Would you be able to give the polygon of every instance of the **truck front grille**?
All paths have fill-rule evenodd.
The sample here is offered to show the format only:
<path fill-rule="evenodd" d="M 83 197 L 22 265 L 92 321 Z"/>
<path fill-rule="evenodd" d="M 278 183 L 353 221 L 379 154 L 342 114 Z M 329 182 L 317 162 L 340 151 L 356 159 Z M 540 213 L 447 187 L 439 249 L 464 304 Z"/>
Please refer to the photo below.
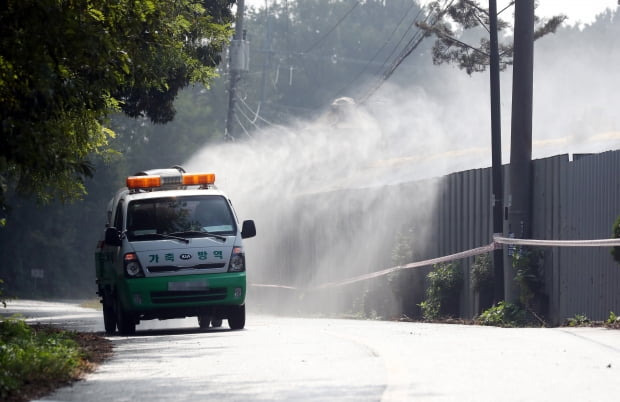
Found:
<path fill-rule="evenodd" d="M 148 271 L 152 273 L 171 272 L 183 270 L 202 269 L 216 269 L 224 267 L 226 263 L 212 263 L 208 264 L 201 264 L 193 266 L 186 267 L 178 266 L 147 266 Z"/>
<path fill-rule="evenodd" d="M 201 302 L 221 300 L 226 298 L 226 288 L 212 288 L 207 290 L 172 291 L 163 291 L 151 292 L 151 299 L 153 303 L 161 304 L 166 303 L 182 303 Z"/>

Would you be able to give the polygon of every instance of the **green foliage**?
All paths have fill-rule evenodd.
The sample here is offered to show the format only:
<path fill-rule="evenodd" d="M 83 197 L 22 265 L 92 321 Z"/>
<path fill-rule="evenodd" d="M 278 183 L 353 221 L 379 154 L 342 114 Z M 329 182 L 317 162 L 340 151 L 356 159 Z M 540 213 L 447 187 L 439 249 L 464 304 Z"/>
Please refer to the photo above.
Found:
<path fill-rule="evenodd" d="M 477 320 L 482 325 L 505 327 L 520 327 L 526 325 L 526 312 L 519 305 L 510 303 L 501 300 L 500 302 L 481 313 Z"/>
<path fill-rule="evenodd" d="M 392 251 L 392 262 L 396 265 L 404 265 L 408 263 L 412 262 L 413 256 L 413 233 L 411 229 L 407 230 L 403 229 L 404 230 L 399 231 L 396 237 L 395 245 Z"/>
<path fill-rule="evenodd" d="M 112 3 L 103 0 L 62 2 L 54 0 L 9 0 L 0 11 L 0 207 L 5 208 L 7 190 L 12 188 L 24 195 L 34 196 L 41 201 L 75 199 L 85 194 L 85 178 L 92 176 L 94 166 L 90 155 L 105 152 L 114 133 L 106 127 L 108 116 L 120 110 L 133 117 L 146 116 L 157 123 L 170 122 L 175 112 L 172 104 L 180 89 L 192 82 L 208 84 L 215 75 L 215 67 L 220 61 L 220 53 L 229 36 L 232 17 L 229 8 L 233 0 L 220 0 L 201 3 L 184 0 L 172 2 L 153 2 L 149 0 L 123 0 Z"/>
<path fill-rule="evenodd" d="M 516 246 L 512 258 L 512 265 L 516 272 L 514 280 L 519 284 L 520 294 L 520 302 L 528 309 L 533 299 L 541 295 L 544 289 L 544 283 L 542 274 L 543 254 L 541 250 L 529 247 L 522 247 Z"/>
<path fill-rule="evenodd" d="M 418 22 L 416 25 L 428 33 L 435 35 L 437 39 L 432 51 L 434 64 L 455 63 L 460 69 L 464 69 L 470 75 L 475 72 L 483 72 L 489 64 L 490 52 L 490 42 L 488 38 L 489 12 L 476 1 L 469 0 L 452 2 L 449 8 L 444 9 L 444 5 L 437 1 L 430 2 L 427 7 L 432 15 L 440 15 L 437 23 Z M 534 40 L 554 32 L 567 17 L 562 14 L 548 19 L 536 19 L 538 25 L 535 29 Z M 506 43 L 499 43 L 498 47 L 500 55 L 500 68 L 503 69 L 512 64 L 514 51 L 511 34 L 507 34 L 511 39 Z M 458 30 L 468 30 L 480 34 L 479 45 L 470 45 L 458 39 Z M 510 23 L 498 17 L 498 35 L 510 27 Z"/>
<path fill-rule="evenodd" d="M 0 399 L 8 399 L 15 395 L 16 391 L 25 383 L 43 383 L 59 380 L 68 380 L 81 361 L 80 351 L 77 344 L 66 333 L 44 328 L 33 328 L 27 325 L 23 320 L 13 319 L 0 320 Z"/>
<path fill-rule="evenodd" d="M 441 305 L 439 299 L 435 298 L 427 298 L 427 299 L 421 302 L 419 305 L 422 311 L 423 318 L 426 320 L 434 320 L 440 318 L 441 314 Z"/>
<path fill-rule="evenodd" d="M 119 150 L 116 154 L 95 157 L 96 179 L 87 179 L 84 183 L 88 193 L 81 202 L 62 205 L 58 201 L 43 205 L 11 194 L 8 200 L 11 205 L 10 218 L 4 228 L 0 228 L 0 258 L 12 264 L 0 264 L 0 277 L 5 279 L 5 295 L 36 299 L 54 297 L 89 298 L 95 294 L 96 289 L 93 265 L 93 250 L 104 228 L 105 210 L 107 203 L 116 190 L 124 185 L 124 178 L 139 170 L 183 164 L 199 147 L 218 141 L 222 136 L 216 125 L 217 114 L 221 115 L 225 102 L 220 102 L 208 91 L 197 86 L 185 89 L 180 94 L 175 104 L 180 106 L 174 121 L 165 125 L 154 124 L 143 118 L 137 120 L 118 114 L 110 122 L 117 135 L 110 142 L 110 146 Z M 35 279 L 31 277 L 32 268 L 44 270 L 45 278 Z M 183 133 L 173 136 L 169 133 Z"/>
<path fill-rule="evenodd" d="M 567 319 L 567 325 L 571 327 L 584 326 L 590 325 L 590 321 L 588 317 L 584 314 L 576 314 L 574 317 Z"/>
<path fill-rule="evenodd" d="M 620 238 L 620 215 L 619 215 L 613 225 L 612 230 L 612 238 Z M 611 254 L 614 260 L 620 264 L 620 246 L 614 246 L 611 250 Z"/>
<path fill-rule="evenodd" d="M 434 265 L 433 269 L 427 276 L 428 282 L 428 286 L 426 290 L 426 299 L 419 304 L 421 308 L 424 319 L 429 320 L 433 320 L 445 316 L 454 315 L 458 314 L 458 299 L 462 284 L 462 273 L 458 264 L 454 263 L 443 263 Z"/>
<path fill-rule="evenodd" d="M 478 292 L 492 288 L 494 284 L 494 271 L 491 262 L 490 254 L 482 254 L 475 257 L 474 262 L 471 268 L 471 284 L 473 289 Z"/>
<path fill-rule="evenodd" d="M 617 315 L 612 311 L 611 310 L 608 318 L 605 322 L 606 324 L 611 325 L 620 324 L 620 316 Z"/>

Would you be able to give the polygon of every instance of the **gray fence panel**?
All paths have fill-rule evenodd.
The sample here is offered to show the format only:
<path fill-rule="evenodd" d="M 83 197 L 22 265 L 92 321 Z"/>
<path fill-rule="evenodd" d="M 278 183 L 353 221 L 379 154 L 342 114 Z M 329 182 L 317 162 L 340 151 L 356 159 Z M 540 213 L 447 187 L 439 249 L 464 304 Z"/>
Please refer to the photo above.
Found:
<path fill-rule="evenodd" d="M 620 178 L 618 174 L 620 170 L 620 151 L 615 151 L 581 158 L 570 163 L 568 170 L 569 178 L 561 207 L 564 211 L 565 227 L 564 239 L 593 239 L 610 237 L 612 224 L 620 212 Z M 620 311 L 620 266 L 612 260 L 608 248 L 582 248 L 578 249 L 561 249 L 560 321 L 578 314 L 584 314 L 593 320 L 602 320 L 608 317 L 610 311 Z"/>
<path fill-rule="evenodd" d="M 587 239 L 606 238 L 610 236 L 612 223 L 620 213 L 620 177 L 620 150 L 596 155 L 585 156 L 570 162 L 565 155 L 533 161 L 533 237 L 540 239 Z M 551 322 L 557 324 L 576 314 L 584 314 L 592 319 L 599 320 L 606 319 L 610 311 L 620 312 L 620 267 L 610 259 L 608 248 L 565 248 L 555 247 L 545 249 L 544 275 Z M 434 257 L 458 252 L 488 243 L 492 235 L 491 204 L 491 168 L 454 173 L 442 178 L 441 191 L 436 211 L 438 235 L 436 253 L 426 257 Z M 465 317 L 473 317 L 477 311 L 476 296 L 470 286 L 469 272 L 474 258 L 461 261 L 464 272 L 464 281 L 461 314 Z"/>

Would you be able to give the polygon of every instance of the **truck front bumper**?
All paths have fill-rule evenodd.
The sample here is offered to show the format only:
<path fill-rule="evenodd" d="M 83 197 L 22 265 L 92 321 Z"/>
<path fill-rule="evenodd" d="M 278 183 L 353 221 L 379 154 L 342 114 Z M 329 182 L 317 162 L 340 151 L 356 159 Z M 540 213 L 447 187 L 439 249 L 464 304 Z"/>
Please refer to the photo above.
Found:
<path fill-rule="evenodd" d="M 117 292 L 126 311 L 137 315 L 144 315 L 150 318 L 169 318 L 198 315 L 212 310 L 217 306 L 238 306 L 244 304 L 246 293 L 246 275 L 244 271 L 239 273 L 228 273 L 185 275 L 125 279 L 118 284 Z"/>

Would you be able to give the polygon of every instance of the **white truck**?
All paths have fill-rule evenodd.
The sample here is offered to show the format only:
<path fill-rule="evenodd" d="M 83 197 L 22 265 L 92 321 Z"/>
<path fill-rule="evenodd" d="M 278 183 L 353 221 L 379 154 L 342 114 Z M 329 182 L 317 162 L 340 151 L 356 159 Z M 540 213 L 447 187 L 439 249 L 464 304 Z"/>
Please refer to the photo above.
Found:
<path fill-rule="evenodd" d="M 98 243 L 95 255 L 98 294 L 103 307 L 104 326 L 107 333 L 133 334 L 140 320 L 179 318 L 197 316 L 200 328 L 219 327 L 226 318 L 230 328 L 237 331 L 245 326 L 246 268 L 242 239 L 257 235 L 253 220 L 246 220 L 240 225 L 230 201 L 226 195 L 215 188 L 215 173 L 188 174 L 180 167 L 144 171 L 127 178 L 127 186 L 118 191 L 108 205 L 106 226 L 103 237 Z"/>

